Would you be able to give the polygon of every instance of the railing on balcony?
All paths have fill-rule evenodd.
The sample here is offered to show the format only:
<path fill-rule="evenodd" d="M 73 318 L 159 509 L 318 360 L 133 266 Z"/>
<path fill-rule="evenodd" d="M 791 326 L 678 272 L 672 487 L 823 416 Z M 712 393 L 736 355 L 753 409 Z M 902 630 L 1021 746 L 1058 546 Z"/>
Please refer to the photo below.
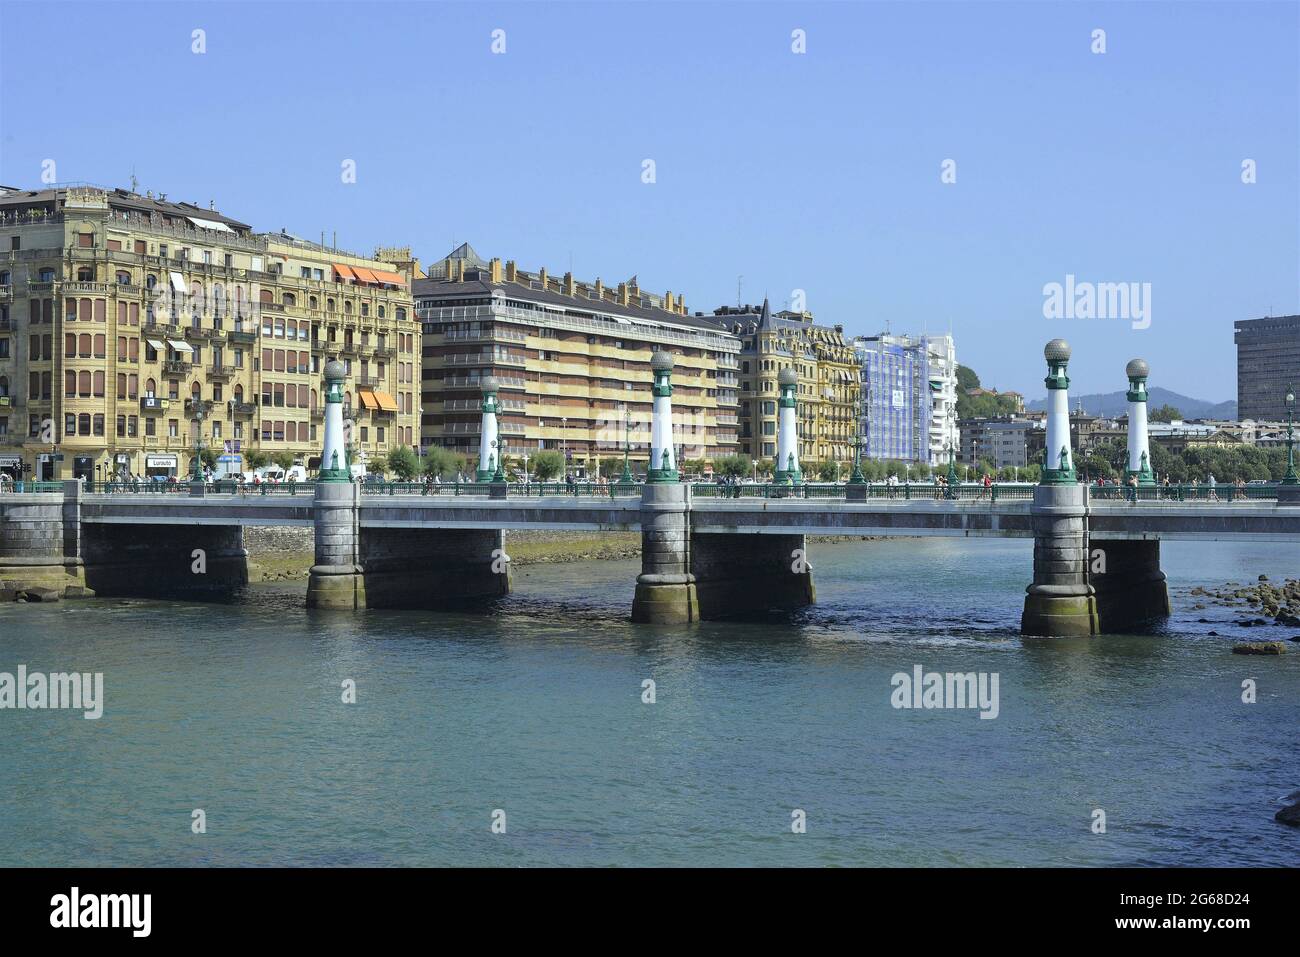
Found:
<path fill-rule="evenodd" d="M 152 396 L 145 396 L 140 398 L 140 407 L 142 412 L 159 412 L 167 410 L 170 404 L 169 399 Z"/>
<path fill-rule="evenodd" d="M 188 374 L 191 368 L 191 363 L 183 360 L 166 360 L 164 363 L 164 371 L 170 374 Z"/>
<path fill-rule="evenodd" d="M 234 375 L 236 370 L 233 365 L 214 365 L 207 368 L 206 371 L 209 378 L 218 379 L 229 379 Z"/>
<path fill-rule="evenodd" d="M 255 413 L 257 408 L 256 404 L 252 403 L 232 400 L 227 404 L 232 415 L 251 415 Z"/>

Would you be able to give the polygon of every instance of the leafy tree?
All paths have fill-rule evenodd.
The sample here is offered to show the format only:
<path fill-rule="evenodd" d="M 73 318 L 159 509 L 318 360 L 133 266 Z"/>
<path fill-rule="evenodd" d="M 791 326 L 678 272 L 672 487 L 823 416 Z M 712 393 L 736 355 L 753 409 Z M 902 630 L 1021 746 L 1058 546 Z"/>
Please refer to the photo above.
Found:
<path fill-rule="evenodd" d="M 366 469 L 367 473 L 382 476 L 388 471 L 388 461 L 386 456 L 382 454 L 369 456 L 369 458 L 366 462 Z"/>
<path fill-rule="evenodd" d="M 457 471 L 458 463 L 458 457 L 452 452 L 441 446 L 430 446 L 425 450 L 423 468 L 425 475 L 447 479 L 454 477 Z"/>
<path fill-rule="evenodd" d="M 756 468 L 759 475 L 765 477 L 769 478 L 773 476 L 775 471 L 775 466 L 772 460 L 768 459 L 763 459 L 758 461 Z"/>
<path fill-rule="evenodd" d="M 212 448 L 204 446 L 200 451 L 200 459 L 203 466 L 214 471 L 217 466 L 217 452 Z"/>
<path fill-rule="evenodd" d="M 818 478 L 823 482 L 833 482 L 838 481 L 840 473 L 840 467 L 837 462 L 828 460 L 820 464 L 817 471 Z"/>
<path fill-rule="evenodd" d="M 745 478 L 753 475 L 753 462 L 747 454 L 721 456 L 715 463 L 715 471 L 724 477 L 735 478 Z"/>
<path fill-rule="evenodd" d="M 243 453 L 244 457 L 244 463 L 250 471 L 255 471 L 266 466 L 270 460 L 269 454 L 265 452 L 257 450 L 249 450 Z"/>
<path fill-rule="evenodd" d="M 271 461 L 283 470 L 287 471 L 295 464 L 295 457 L 293 453 L 286 451 L 277 451 L 271 455 Z"/>
<path fill-rule="evenodd" d="M 555 478 L 561 474 L 564 468 L 564 457 L 558 450 L 544 450 L 538 452 L 531 460 L 531 468 L 533 476 L 536 480 L 544 482 Z"/>
<path fill-rule="evenodd" d="M 964 393 L 967 389 L 977 389 L 981 387 L 978 374 L 972 369 L 959 363 L 956 371 L 957 387 L 960 393 Z"/>
<path fill-rule="evenodd" d="M 419 464 L 416 454 L 409 446 L 398 446 L 388 456 L 388 467 L 399 481 L 409 482 L 416 476 L 419 470 Z"/>
<path fill-rule="evenodd" d="M 611 457 L 600 460 L 599 467 L 599 471 L 600 475 L 608 479 L 613 479 L 618 477 L 622 474 L 623 464 L 623 460 L 621 457 L 615 458 Z"/>
<path fill-rule="evenodd" d="M 1149 420 L 1153 422 L 1168 423 L 1177 420 L 1183 420 L 1183 415 L 1179 409 L 1166 403 L 1150 412 L 1149 416 Z"/>

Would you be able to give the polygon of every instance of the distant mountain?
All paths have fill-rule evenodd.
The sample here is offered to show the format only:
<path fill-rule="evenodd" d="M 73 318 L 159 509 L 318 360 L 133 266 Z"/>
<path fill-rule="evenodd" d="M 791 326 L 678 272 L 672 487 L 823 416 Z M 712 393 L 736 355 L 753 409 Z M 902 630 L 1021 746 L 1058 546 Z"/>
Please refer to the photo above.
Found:
<path fill-rule="evenodd" d="M 1149 407 L 1154 409 L 1167 404 L 1180 410 L 1185 419 L 1207 418 L 1212 419 L 1235 420 L 1237 416 L 1237 401 L 1213 403 L 1193 398 L 1159 387 L 1149 389 Z M 1070 396 L 1071 411 L 1081 406 L 1087 414 L 1109 417 L 1119 415 L 1128 411 L 1125 391 L 1117 391 L 1112 393 Z M 1045 410 L 1046 398 L 1025 403 L 1028 410 Z"/>

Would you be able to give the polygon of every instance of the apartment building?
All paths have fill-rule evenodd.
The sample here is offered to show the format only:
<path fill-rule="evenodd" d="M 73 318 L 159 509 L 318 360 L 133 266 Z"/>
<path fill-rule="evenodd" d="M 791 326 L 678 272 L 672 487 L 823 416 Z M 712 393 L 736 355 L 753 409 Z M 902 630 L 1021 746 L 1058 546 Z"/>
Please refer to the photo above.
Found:
<path fill-rule="evenodd" d="M 500 440 L 504 457 L 522 462 L 540 450 L 561 450 L 572 474 L 596 476 L 599 460 L 621 458 L 626 440 L 634 467 L 644 472 L 648 458 L 652 406 L 650 357 L 657 348 L 675 353 L 673 408 L 678 461 L 713 460 L 737 448 L 737 340 L 706 319 L 689 314 L 682 299 L 670 291 L 661 295 L 642 290 L 635 276 L 614 286 L 577 280 L 571 273 L 526 272 L 512 261 L 484 260 L 466 243 L 430 266 L 426 277 L 414 283 L 415 310 L 423 328 L 423 443 L 477 456 L 481 423 L 481 380 L 490 375 L 500 382 Z"/>
<path fill-rule="evenodd" d="M 740 392 L 741 451 L 755 459 L 772 459 L 776 456 L 779 388 L 778 374 L 788 366 L 798 375 L 796 396 L 800 462 L 806 473 L 810 465 L 826 462 L 851 463 L 859 390 L 857 365 L 851 344 L 846 341 L 842 326 L 829 327 L 816 324 L 812 313 L 787 311 L 772 313 L 767 299 L 761 306 L 718 307 L 712 315 L 719 327 L 740 338 Z"/>
<path fill-rule="evenodd" d="M 360 459 L 416 440 L 419 352 L 408 278 L 393 265 L 282 234 L 263 234 L 215 209 L 121 189 L 71 186 L 30 191 L 0 187 L 0 468 L 12 475 L 47 479 L 183 475 L 200 445 L 219 454 L 219 472 L 241 471 L 249 451 L 286 452 L 309 469 L 318 465 L 319 377 L 322 363 L 335 355 L 347 364 L 353 443 Z"/>
<path fill-rule="evenodd" d="M 926 463 L 936 467 L 947 464 L 950 450 L 955 455 L 961 440 L 956 414 L 957 387 L 955 346 L 951 336 L 883 334 L 855 338 L 853 342 L 861 385 L 859 432 L 864 441 L 864 457 Z"/>

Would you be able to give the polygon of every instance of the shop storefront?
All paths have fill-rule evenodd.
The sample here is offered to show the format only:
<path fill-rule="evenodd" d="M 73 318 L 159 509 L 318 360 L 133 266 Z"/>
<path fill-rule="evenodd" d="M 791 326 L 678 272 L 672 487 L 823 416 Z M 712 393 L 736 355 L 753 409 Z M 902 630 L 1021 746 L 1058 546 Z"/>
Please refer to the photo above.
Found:
<path fill-rule="evenodd" d="M 95 472 L 95 461 L 93 456 L 79 455 L 73 456 L 73 479 L 95 480 Z"/>
<path fill-rule="evenodd" d="M 123 480 L 133 474 L 131 463 L 131 453 L 115 453 L 113 464 L 113 472 L 112 479 L 117 480 Z"/>
<path fill-rule="evenodd" d="M 0 473 L 15 481 L 21 481 L 23 476 L 22 473 L 22 461 L 19 455 L 0 455 Z"/>
<path fill-rule="evenodd" d="M 178 476 L 178 456 L 174 454 L 148 454 L 145 458 L 145 476 L 151 479 L 164 479 Z"/>

